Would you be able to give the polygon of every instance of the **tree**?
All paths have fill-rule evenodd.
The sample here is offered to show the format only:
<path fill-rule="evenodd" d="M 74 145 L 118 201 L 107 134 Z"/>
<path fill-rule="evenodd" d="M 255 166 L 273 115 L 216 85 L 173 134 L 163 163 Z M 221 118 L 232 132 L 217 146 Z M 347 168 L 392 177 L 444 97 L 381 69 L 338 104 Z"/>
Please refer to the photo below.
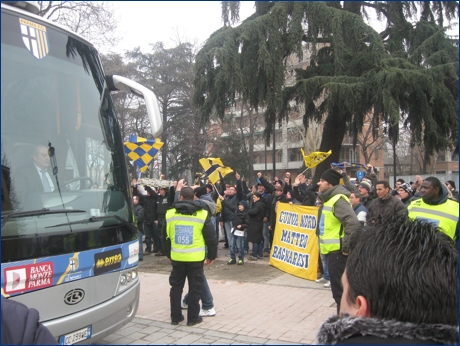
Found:
<path fill-rule="evenodd" d="M 223 15 L 225 26 L 213 33 L 197 55 L 196 63 L 194 103 L 202 109 L 205 120 L 214 111 L 222 117 L 229 104 L 234 104 L 237 97 L 255 108 L 264 107 L 267 139 L 271 133 L 273 123 L 288 118 L 292 100 L 305 105 L 304 125 L 307 129 L 310 120 L 320 121 L 325 117 L 320 151 L 332 150 L 332 155 L 318 166 L 315 173 L 316 181 L 331 162 L 338 160 L 342 141 L 346 132 L 352 135 L 355 145 L 366 115 L 370 113 L 377 123 L 396 124 L 402 119 L 411 131 L 416 142 L 424 142 L 427 156 L 432 155 L 434 151 L 458 145 L 457 117 L 458 111 L 458 48 L 445 34 L 443 26 L 444 19 L 451 20 L 458 17 L 458 3 L 428 2 L 418 5 L 413 2 L 363 2 L 256 2 L 256 12 L 237 27 L 230 27 L 228 19 L 236 16 Z M 296 69 L 296 85 L 286 86 L 285 61 L 292 54 L 302 57 L 302 44 L 309 45 L 313 51 L 310 65 L 305 69 Z M 386 28 L 380 35 L 362 19 L 370 9 L 375 10 L 379 18 L 386 21 Z M 397 127 L 390 131 L 390 138 L 398 139 Z M 421 15 L 413 24 L 410 20 L 417 16 L 418 11 Z M 222 11 L 237 10 L 226 6 Z M 316 51 L 317 43 L 325 44 Z"/>
<path fill-rule="evenodd" d="M 39 7 L 39 11 L 38 15 L 52 21 L 60 24 L 87 39 L 100 48 L 107 46 L 111 47 L 120 41 L 120 37 L 117 32 L 118 25 L 118 21 L 115 17 L 112 3 L 102 1 L 98 2 L 88 1 L 36 1 Z"/>
<path fill-rule="evenodd" d="M 120 126 L 121 135 L 124 141 L 128 141 L 131 134 L 146 138 L 151 138 L 151 129 L 144 101 L 130 93 L 119 91 L 111 93 Z M 126 63 L 121 55 L 116 53 L 110 53 L 105 55 L 101 55 L 101 60 L 104 70 L 108 75 L 115 74 L 124 76 L 133 80 L 139 80 L 140 77 L 133 64 Z M 128 166 L 131 176 L 137 176 L 136 170 L 136 166 L 127 160 Z M 148 175 L 150 171 L 145 172 Z"/>
<path fill-rule="evenodd" d="M 158 99 L 161 113 L 163 117 L 163 133 L 160 139 L 163 141 L 162 156 L 162 166 L 161 170 L 162 174 L 167 175 L 167 162 L 170 148 L 169 141 L 173 134 L 169 127 L 175 116 L 173 110 L 183 111 L 184 103 L 190 95 L 190 76 L 195 55 L 194 46 L 189 43 L 179 43 L 176 47 L 167 49 L 162 42 L 158 42 L 152 46 L 152 53 L 142 53 L 139 47 L 127 53 L 127 57 L 135 64 L 137 70 L 142 77 L 139 82 L 153 90 Z M 181 126 L 189 125 L 186 120 Z M 193 143 L 189 141 L 189 146 Z"/>

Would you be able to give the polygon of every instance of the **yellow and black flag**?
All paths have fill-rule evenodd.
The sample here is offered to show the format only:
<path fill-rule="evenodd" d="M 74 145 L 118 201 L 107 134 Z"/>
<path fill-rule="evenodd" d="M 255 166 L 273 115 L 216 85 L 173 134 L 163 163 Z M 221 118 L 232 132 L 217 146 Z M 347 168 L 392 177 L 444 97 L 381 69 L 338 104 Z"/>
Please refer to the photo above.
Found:
<path fill-rule="evenodd" d="M 164 143 L 158 138 L 154 140 L 145 138 L 139 137 L 135 135 L 130 135 L 130 141 L 124 143 L 125 152 L 129 158 L 135 162 L 141 172 L 144 172 L 148 167 L 151 162 L 157 155 Z"/>
<path fill-rule="evenodd" d="M 224 166 L 220 158 L 203 158 L 199 160 L 199 161 L 205 171 L 205 173 L 212 184 L 216 184 L 219 180 L 220 179 L 220 175 L 224 176 L 234 171 L 230 168 Z"/>
<path fill-rule="evenodd" d="M 304 159 L 305 166 L 310 169 L 317 166 L 317 165 L 323 161 L 328 157 L 331 155 L 332 151 L 330 150 L 327 152 L 313 152 L 306 156 L 303 149 L 301 147 L 301 152 Z"/>

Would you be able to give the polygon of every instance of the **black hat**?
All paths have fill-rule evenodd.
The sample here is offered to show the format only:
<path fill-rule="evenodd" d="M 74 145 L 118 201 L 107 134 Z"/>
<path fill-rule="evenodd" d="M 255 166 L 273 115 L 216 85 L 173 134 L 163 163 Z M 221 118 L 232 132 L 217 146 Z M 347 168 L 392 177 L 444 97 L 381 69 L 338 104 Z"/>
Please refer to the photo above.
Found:
<path fill-rule="evenodd" d="M 455 191 L 456 188 L 456 185 L 454 181 L 450 180 L 447 181 Z"/>
<path fill-rule="evenodd" d="M 333 169 L 328 169 L 321 175 L 321 179 L 325 180 L 326 181 L 330 184 L 334 186 L 339 184 L 340 182 L 341 177 L 342 177 L 340 173 Z"/>
<path fill-rule="evenodd" d="M 237 204 L 240 204 L 244 206 L 244 209 L 248 209 L 248 205 L 247 201 L 243 200 L 242 200 Z"/>
<path fill-rule="evenodd" d="M 210 184 L 206 184 L 206 186 L 205 184 L 206 188 L 210 189 L 212 191 L 213 190 L 213 186 Z"/>
<path fill-rule="evenodd" d="M 194 193 L 197 198 L 200 198 L 202 195 L 207 194 L 206 186 L 202 186 L 195 188 Z"/>

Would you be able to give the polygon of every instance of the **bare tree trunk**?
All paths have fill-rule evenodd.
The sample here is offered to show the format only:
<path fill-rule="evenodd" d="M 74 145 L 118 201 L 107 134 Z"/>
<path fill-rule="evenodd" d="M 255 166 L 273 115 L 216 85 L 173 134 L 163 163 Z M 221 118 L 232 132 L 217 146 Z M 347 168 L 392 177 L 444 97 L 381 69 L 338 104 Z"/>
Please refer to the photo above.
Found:
<path fill-rule="evenodd" d="M 343 114 L 341 114 L 339 110 L 335 108 L 332 113 L 328 115 L 325 121 L 324 125 L 323 134 L 320 147 L 320 152 L 325 152 L 332 150 L 331 154 L 326 160 L 322 162 L 316 167 L 315 174 L 313 178 L 315 182 L 319 181 L 321 174 L 329 168 L 331 163 L 339 160 L 340 156 L 340 152 L 342 144 L 346 129 L 346 123 L 344 119 L 345 118 Z"/>
<path fill-rule="evenodd" d="M 167 118 L 168 106 L 166 101 L 162 103 L 163 124 L 163 130 L 161 138 L 163 143 L 164 143 L 162 149 L 162 162 L 161 173 L 164 174 L 166 180 L 167 178 L 167 158 L 168 152 L 167 131 L 168 133 Z"/>

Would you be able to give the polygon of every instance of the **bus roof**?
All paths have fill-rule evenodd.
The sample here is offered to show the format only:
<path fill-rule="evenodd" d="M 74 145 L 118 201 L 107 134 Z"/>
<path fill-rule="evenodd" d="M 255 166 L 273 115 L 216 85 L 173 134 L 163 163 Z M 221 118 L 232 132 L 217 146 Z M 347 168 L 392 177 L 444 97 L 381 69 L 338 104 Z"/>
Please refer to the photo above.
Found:
<path fill-rule="evenodd" d="M 12 6 L 12 4 L 20 2 L 9 3 L 1 2 L 2 13 L 4 9 L 17 13 L 25 15 L 35 19 L 42 22 L 46 23 L 47 27 L 52 26 L 56 28 L 74 36 L 79 40 L 84 42 L 94 48 L 95 48 L 93 44 L 85 38 L 80 35 L 61 25 L 51 21 L 43 17 L 37 15 L 26 9 L 21 8 L 16 6 Z M 26 0 L 26 4 L 29 9 L 30 6 L 35 7 L 37 6 L 31 2 L 27 1 Z"/>

